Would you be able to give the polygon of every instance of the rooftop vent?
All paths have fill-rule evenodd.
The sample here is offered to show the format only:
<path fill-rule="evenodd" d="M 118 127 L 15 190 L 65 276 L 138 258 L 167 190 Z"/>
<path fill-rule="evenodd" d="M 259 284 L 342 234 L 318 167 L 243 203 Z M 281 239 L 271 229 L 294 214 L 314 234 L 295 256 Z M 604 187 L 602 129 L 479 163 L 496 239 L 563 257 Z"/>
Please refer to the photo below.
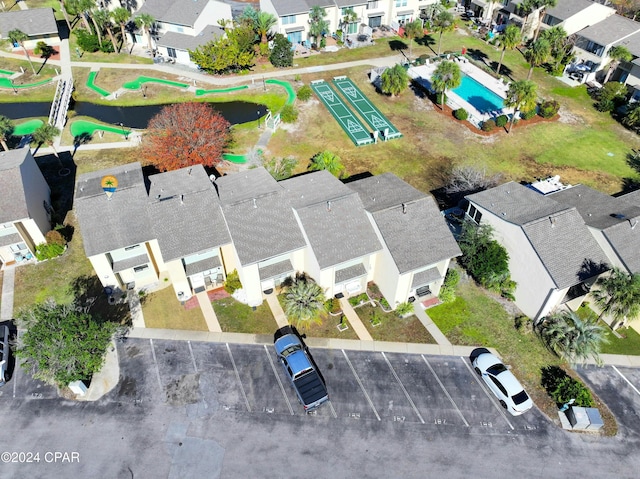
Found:
<path fill-rule="evenodd" d="M 331 201 L 327 201 L 327 211 L 329 211 L 330 213 L 331 209 Z"/>
<path fill-rule="evenodd" d="M 257 208 L 257 205 L 256 198 L 253 198 L 253 208 Z"/>
<path fill-rule="evenodd" d="M 403 214 L 406 214 L 407 212 L 406 204 L 404 203 L 402 203 L 402 210 Z"/>

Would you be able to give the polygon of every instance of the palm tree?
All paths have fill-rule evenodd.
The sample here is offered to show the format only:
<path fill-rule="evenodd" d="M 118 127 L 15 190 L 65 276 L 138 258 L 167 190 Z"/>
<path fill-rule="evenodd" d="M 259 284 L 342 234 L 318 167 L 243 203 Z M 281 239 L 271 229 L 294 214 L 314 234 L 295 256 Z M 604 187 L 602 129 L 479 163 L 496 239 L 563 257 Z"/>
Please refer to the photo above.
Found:
<path fill-rule="evenodd" d="M 385 69 L 381 76 L 381 81 L 380 88 L 383 93 L 392 95 L 394 97 L 398 95 L 407 88 L 409 79 L 407 71 L 401 64 L 397 64 L 393 67 Z"/>
<path fill-rule="evenodd" d="M 114 52 L 117 52 L 117 42 L 113 33 L 113 27 L 111 14 L 108 10 L 100 9 L 94 12 L 94 21 L 101 29 L 105 29 L 113 46 Z"/>
<path fill-rule="evenodd" d="M 640 124 L 640 103 L 634 101 L 629 107 L 624 117 L 623 116 L 622 122 L 625 126 L 636 129 Z M 632 155 L 637 158 L 636 162 L 640 165 L 640 158 L 636 152 Z M 639 171 L 638 169 L 635 170 Z"/>
<path fill-rule="evenodd" d="M 346 8 L 343 13 L 343 17 L 341 23 L 341 28 L 344 35 L 349 34 L 348 29 L 350 24 L 356 22 L 358 18 L 357 13 L 351 8 Z"/>
<path fill-rule="evenodd" d="M 119 25 L 121 33 L 121 39 L 122 45 L 120 49 L 117 49 L 117 52 L 120 52 L 122 48 L 127 45 L 125 28 L 131 17 L 131 14 L 129 10 L 123 7 L 116 7 L 111 13 L 113 20 Z"/>
<path fill-rule="evenodd" d="M 70 33 L 72 29 L 72 27 L 69 18 L 68 13 L 66 9 L 64 0 L 59 0 L 59 5 L 62 12 L 65 20 L 67 24 L 69 31 Z"/>
<path fill-rule="evenodd" d="M 420 37 L 424 35 L 424 31 L 421 19 L 418 19 L 405 25 L 404 30 L 404 34 L 409 40 L 409 45 L 410 49 L 409 56 L 410 60 L 412 56 L 412 47 L 413 39 Z"/>
<path fill-rule="evenodd" d="M 59 156 L 55 148 L 54 143 L 55 138 L 61 134 L 60 130 L 56 127 L 47 123 L 45 123 L 36 130 L 35 130 L 33 134 L 33 138 L 36 143 L 40 145 L 45 144 L 49 145 L 53 150 L 55 155 L 59 160 Z"/>
<path fill-rule="evenodd" d="M 327 31 L 329 25 L 327 20 L 325 20 L 326 12 L 324 8 L 316 5 L 311 8 L 309 15 L 309 33 L 314 39 L 317 48 L 320 45 L 318 40 L 322 35 L 323 33 Z"/>
<path fill-rule="evenodd" d="M 101 50 L 103 45 L 102 43 L 103 25 L 101 22 L 106 19 L 103 13 L 106 13 L 108 19 L 108 13 L 103 11 L 99 8 L 95 8 L 95 4 L 91 11 L 90 18 L 94 26 L 100 48 Z"/>
<path fill-rule="evenodd" d="M 88 2 L 84 0 L 65 0 L 65 7 L 67 12 L 70 13 L 76 17 L 81 19 L 85 28 L 88 32 L 92 31 L 87 19 L 85 12 L 86 10 L 91 8 L 94 6 L 93 1 Z"/>
<path fill-rule="evenodd" d="M 611 60 L 606 76 L 603 83 L 607 83 L 611 75 L 622 61 L 627 62 L 631 61 L 633 57 L 629 50 L 625 46 L 621 45 L 616 45 L 609 50 L 608 55 Z"/>
<path fill-rule="evenodd" d="M 284 296 L 284 310 L 290 322 L 295 322 L 297 326 L 303 329 L 311 322 L 321 322 L 320 314 L 324 309 L 324 305 L 326 300 L 323 290 L 315 281 L 303 274 L 298 274 L 288 282 Z"/>
<path fill-rule="evenodd" d="M 592 290 L 591 293 L 597 306 L 601 309 L 601 316 L 610 314 L 617 321 L 633 320 L 640 315 L 640 274 L 630 274 L 618 267 L 614 267 L 607 276 L 603 276 L 598 279 L 596 283 L 597 287 Z"/>
<path fill-rule="evenodd" d="M 594 322 L 583 320 L 571 311 L 564 311 L 550 315 L 543 319 L 540 330 L 541 337 L 549 349 L 561 358 L 566 360 L 573 364 L 586 362 L 589 358 L 595 359 L 597 363 L 601 363 L 599 355 L 601 344 L 605 342 L 605 328 Z"/>
<path fill-rule="evenodd" d="M 94 0 L 76 0 L 80 13 L 81 17 L 86 28 L 88 32 L 92 31 L 89 24 L 89 20 L 93 21 L 92 12 L 96 5 Z M 100 35 L 100 32 L 96 32 L 97 35 Z"/>
<path fill-rule="evenodd" d="M 535 108 L 537 97 L 537 87 L 535 83 L 529 80 L 520 80 L 511 83 L 508 90 L 504 103 L 506 107 L 513 107 L 514 110 L 508 130 L 509 134 L 518 112 L 522 110 L 526 111 L 530 111 Z"/>
<path fill-rule="evenodd" d="M 20 45 L 24 51 L 27 59 L 32 69 L 34 75 L 36 75 L 36 71 L 29 55 L 28 51 L 25 46 L 24 42 L 28 39 L 28 35 L 22 31 L 18 29 L 14 29 L 8 32 L 8 37 L 12 43 L 16 43 Z"/>
<path fill-rule="evenodd" d="M 448 61 L 442 61 L 435 70 L 431 78 L 432 84 L 436 92 L 441 94 L 441 108 L 444 109 L 444 98 L 446 90 L 455 88 L 461 84 L 461 73 L 460 68 L 456 63 Z"/>
<path fill-rule="evenodd" d="M 14 124 L 12 120 L 7 117 L 0 115 L 0 143 L 5 151 L 9 150 L 6 140 L 11 136 L 14 130 Z"/>
<path fill-rule="evenodd" d="M 503 47 L 499 63 L 496 71 L 499 76 L 500 70 L 502 65 L 506 49 L 512 50 L 520 44 L 522 40 L 521 32 L 519 28 L 514 24 L 509 24 L 506 28 L 503 34 L 500 38 Z"/>
<path fill-rule="evenodd" d="M 314 171 L 326 170 L 334 176 L 339 178 L 343 175 L 345 168 L 341 161 L 340 157 L 326 150 L 315 155 L 311 158 L 311 162 L 309 166 L 309 170 Z"/>
<path fill-rule="evenodd" d="M 268 12 L 261 11 L 257 14 L 255 22 L 254 28 L 261 39 L 261 43 L 265 44 L 269 41 L 267 36 L 272 27 L 276 25 L 278 21 L 276 17 Z"/>
<path fill-rule="evenodd" d="M 538 14 L 538 22 L 534 36 L 534 41 L 537 40 L 541 29 L 542 21 L 545 15 L 548 8 L 552 8 L 556 6 L 558 0 L 534 0 L 535 7 L 539 9 Z"/>
<path fill-rule="evenodd" d="M 531 44 L 524 54 L 525 58 L 530 65 L 530 68 L 527 76 L 527 80 L 530 80 L 534 68 L 543 64 L 549 58 L 551 51 L 550 43 L 545 39 L 538 39 Z"/>
<path fill-rule="evenodd" d="M 443 33 L 451 31 L 455 28 L 455 20 L 451 12 L 445 10 L 440 12 L 434 19 L 432 23 L 432 26 L 435 31 L 439 32 L 438 50 L 437 54 L 440 55 L 441 49 L 441 42 Z"/>
<path fill-rule="evenodd" d="M 151 29 L 155 22 L 155 18 L 149 14 L 143 13 L 136 16 L 134 20 L 135 24 L 137 28 L 143 28 L 148 41 L 148 48 L 152 55 L 155 56 L 152 40 L 151 33 Z"/>
<path fill-rule="evenodd" d="M 523 19 L 521 30 L 521 36 L 525 37 L 525 30 L 529 17 L 537 7 L 536 6 L 536 0 L 525 0 L 517 6 L 517 11 L 518 16 L 522 17 Z"/>

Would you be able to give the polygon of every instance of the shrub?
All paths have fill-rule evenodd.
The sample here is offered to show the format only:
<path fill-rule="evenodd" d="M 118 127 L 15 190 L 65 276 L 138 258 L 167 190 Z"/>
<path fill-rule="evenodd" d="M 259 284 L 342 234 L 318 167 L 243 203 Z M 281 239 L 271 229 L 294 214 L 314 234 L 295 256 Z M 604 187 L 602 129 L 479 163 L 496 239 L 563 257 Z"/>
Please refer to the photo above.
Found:
<path fill-rule="evenodd" d="M 291 42 L 282 34 L 279 33 L 275 35 L 273 42 L 273 48 L 269 57 L 269 60 L 276 68 L 289 67 L 293 65 L 293 58 L 294 54 Z"/>
<path fill-rule="evenodd" d="M 557 114 L 561 105 L 557 101 L 553 100 L 548 100 L 543 102 L 540 106 L 538 114 L 543 118 L 551 118 Z"/>
<path fill-rule="evenodd" d="M 362 293 L 359 295 L 354 297 L 350 297 L 348 301 L 353 306 L 357 306 L 369 300 L 367 293 Z"/>
<path fill-rule="evenodd" d="M 481 127 L 482 131 L 489 132 L 493 130 L 496 126 L 496 122 L 492 119 L 490 119 L 483 122 Z"/>
<path fill-rule="evenodd" d="M 549 395 L 556 403 L 559 407 L 567 403 L 572 399 L 575 399 L 574 405 L 580 407 L 593 407 L 594 403 L 591 393 L 582 382 L 569 376 L 563 369 L 557 366 L 548 366 L 542 369 L 541 383 Z"/>
<path fill-rule="evenodd" d="M 298 111 L 291 105 L 287 104 L 282 108 L 281 113 L 281 120 L 285 123 L 293 123 L 297 120 L 298 116 Z"/>
<path fill-rule="evenodd" d="M 312 88 L 308 85 L 303 85 L 297 92 L 297 96 L 300 100 L 304 102 L 308 101 L 311 97 L 313 93 Z"/>
<path fill-rule="evenodd" d="M 501 128 L 505 127 L 508 121 L 508 117 L 505 115 L 500 115 L 495 119 L 495 123 L 497 127 Z"/>
<path fill-rule="evenodd" d="M 63 246 L 67 243 L 66 242 L 64 238 L 60 232 L 56 230 L 50 230 L 45 236 L 45 237 L 47 244 L 54 244 L 58 245 Z"/>
<path fill-rule="evenodd" d="M 237 290 L 242 288 L 242 286 L 237 270 L 233 270 L 232 272 L 228 274 L 226 280 L 224 284 L 224 288 L 227 293 L 232 294 Z"/>
<path fill-rule="evenodd" d="M 448 99 L 447 95 L 445 93 L 444 95 L 441 93 L 435 93 L 434 96 L 435 96 L 434 103 L 436 103 L 438 105 L 446 104 Z"/>
<path fill-rule="evenodd" d="M 336 298 L 334 297 L 327 301 L 327 308 L 330 312 L 335 314 L 341 312 L 342 307 L 341 309 L 340 301 Z"/>
<path fill-rule="evenodd" d="M 607 82 L 598 92 L 598 100 L 595 105 L 596 109 L 603 112 L 608 111 L 612 111 L 626 101 L 627 89 L 625 85 L 619 82 Z"/>
<path fill-rule="evenodd" d="M 397 316 L 403 316 L 411 314 L 414 312 L 413 304 L 408 302 L 404 302 L 397 305 L 395 312 L 396 311 Z"/>
<path fill-rule="evenodd" d="M 522 315 L 515 318 L 514 324 L 517 331 L 524 334 L 528 334 L 533 332 L 533 321 L 526 316 Z"/>
<path fill-rule="evenodd" d="M 384 297 L 379 300 L 380 304 L 383 309 L 390 309 L 390 306 L 387 300 Z"/>
<path fill-rule="evenodd" d="M 76 30 L 77 43 L 80 49 L 86 52 L 92 53 L 98 51 L 100 48 L 98 37 L 84 30 L 80 29 L 81 30 Z"/>
<path fill-rule="evenodd" d="M 64 251 L 64 245 L 44 243 L 36 246 L 36 258 L 41 261 L 54 258 L 60 256 Z"/>
<path fill-rule="evenodd" d="M 458 108 L 460 109 L 456 109 L 453 113 L 454 117 L 459 120 L 467 120 L 468 118 L 468 112 L 463 108 Z"/>
<path fill-rule="evenodd" d="M 457 270 L 450 268 L 447 272 L 442 286 L 440 290 L 439 297 L 440 300 L 445 303 L 453 302 L 456 298 L 455 292 L 455 288 L 461 278 Z"/>
<path fill-rule="evenodd" d="M 529 120 L 534 117 L 537 113 L 535 107 L 534 109 L 526 111 L 521 111 L 520 114 L 520 118 L 523 120 Z"/>

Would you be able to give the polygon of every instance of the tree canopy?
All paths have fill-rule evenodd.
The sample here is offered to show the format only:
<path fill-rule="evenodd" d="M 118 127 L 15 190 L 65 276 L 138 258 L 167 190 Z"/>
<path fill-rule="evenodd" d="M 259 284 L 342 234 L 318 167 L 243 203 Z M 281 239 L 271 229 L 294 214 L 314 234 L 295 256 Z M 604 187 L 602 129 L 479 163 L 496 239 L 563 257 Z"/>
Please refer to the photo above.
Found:
<path fill-rule="evenodd" d="M 566 360 L 573 364 L 586 362 L 590 357 L 600 362 L 599 352 L 602 343 L 606 341 L 604 328 L 596 323 L 588 320 L 583 320 L 571 311 L 562 311 L 546 317 L 540 324 L 540 334 L 547 347 L 561 358 Z"/>
<path fill-rule="evenodd" d="M 309 170 L 314 171 L 326 170 L 334 176 L 339 178 L 343 175 L 345 168 L 341 161 L 340 157 L 326 150 L 316 154 L 311 158 L 311 162 L 309 166 Z"/>
<path fill-rule="evenodd" d="M 432 21 L 431 24 L 435 31 L 439 33 L 438 50 L 437 54 L 440 55 L 441 51 L 441 42 L 443 33 L 448 32 L 454 30 L 456 24 L 455 19 L 452 13 L 446 10 L 442 10 L 444 11 L 439 12 Z"/>
<path fill-rule="evenodd" d="M 6 140 L 11 136 L 14 130 L 14 122 L 10 118 L 0 115 L 0 143 L 5 151 L 9 150 Z"/>
<path fill-rule="evenodd" d="M 290 323 L 295 323 L 299 328 L 303 329 L 312 322 L 320 322 L 320 313 L 325 309 L 324 304 L 326 299 L 322 288 L 315 281 L 304 274 L 297 274 L 295 278 L 292 278 L 285 283 L 286 288 L 284 296 L 284 311 Z"/>
<path fill-rule="evenodd" d="M 535 83 L 529 80 L 519 80 L 511 83 L 507 92 L 507 96 L 504 102 L 505 106 L 514 108 L 514 113 L 512 116 L 508 131 L 510 132 L 516 117 L 516 113 L 519 111 L 530 111 L 535 108 L 537 99 L 537 87 Z"/>
<path fill-rule="evenodd" d="M 200 47 L 193 51 L 189 51 L 192 61 L 198 65 L 201 69 L 209 73 L 216 74 L 237 72 L 248 69 L 254 64 L 253 39 L 254 35 L 252 27 L 244 27 L 240 26 L 227 32 L 227 34 Z"/>
<path fill-rule="evenodd" d="M 518 46 L 522 42 L 522 37 L 521 32 L 518 26 L 514 24 L 509 24 L 503 33 L 499 38 L 503 46 L 501 55 L 496 72 L 499 76 L 505 53 L 506 49 L 512 50 Z"/>
<path fill-rule="evenodd" d="M 591 292 L 595 303 L 600 309 L 603 315 L 610 315 L 617 321 L 632 320 L 640 316 L 640 274 L 630 274 L 615 266 L 608 275 L 599 278 Z"/>
<path fill-rule="evenodd" d="M 16 356 L 25 360 L 24 367 L 32 372 L 33 377 L 49 384 L 64 387 L 73 381 L 90 379 L 102 366 L 108 345 L 118 328 L 118 323 L 103 321 L 91 315 L 86 308 L 81 308 L 74 303 L 68 304 L 57 304 L 53 299 L 18 314 L 18 320 L 27 331 L 21 336 Z"/>
<path fill-rule="evenodd" d="M 230 140 L 229 123 L 216 111 L 206 103 L 179 103 L 164 107 L 159 113 L 150 120 L 147 131 L 143 139 L 143 157 L 163 171 L 173 170 L 196 164 L 201 164 L 212 167 L 218 164 L 222 159 L 223 150 Z"/>
<path fill-rule="evenodd" d="M 408 87 L 409 78 L 407 72 L 403 66 L 397 63 L 395 66 L 385 69 L 381 76 L 381 91 L 386 94 L 389 94 L 393 96 L 397 96 Z"/>
<path fill-rule="evenodd" d="M 446 90 L 455 88 L 461 84 L 461 73 L 460 68 L 456 63 L 449 61 L 441 61 L 432 75 L 431 80 L 434 90 L 442 95 L 441 99 L 441 103 L 444 104 L 444 97 Z"/>
<path fill-rule="evenodd" d="M 278 67 L 278 68 L 289 67 L 293 65 L 293 58 L 294 54 L 291 42 L 282 34 L 279 33 L 275 35 L 273 42 L 273 47 L 269 59 L 273 66 Z"/>

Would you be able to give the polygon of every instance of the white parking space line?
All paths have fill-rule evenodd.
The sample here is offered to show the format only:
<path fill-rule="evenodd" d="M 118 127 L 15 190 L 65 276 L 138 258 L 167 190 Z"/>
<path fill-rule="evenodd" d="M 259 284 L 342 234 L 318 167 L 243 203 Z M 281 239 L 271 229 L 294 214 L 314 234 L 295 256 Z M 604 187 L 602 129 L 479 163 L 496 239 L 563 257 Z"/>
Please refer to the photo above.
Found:
<path fill-rule="evenodd" d="M 364 387 L 352 364 L 344 350 L 342 352 L 359 385 L 369 404 L 376 416 L 379 422 L 381 419 L 370 397 Z"/>
<path fill-rule="evenodd" d="M 640 391 L 631 383 L 629 379 L 624 376 L 616 367 L 612 365 L 612 369 L 623 379 L 627 382 L 630 387 L 634 390 L 636 394 L 640 395 Z"/>
<path fill-rule="evenodd" d="M 501 407 L 497 400 L 487 389 L 488 389 L 481 379 L 479 378 L 477 373 L 473 370 L 464 357 L 461 356 L 460 358 L 482 389 L 504 419 L 512 430 L 515 430 L 514 426 L 511 423 L 506 415 L 504 408 Z"/>
<path fill-rule="evenodd" d="M 329 406 L 331 410 L 332 414 L 335 420 L 336 418 L 337 420 L 337 414 L 331 402 L 332 401 L 328 401 Z"/>
<path fill-rule="evenodd" d="M 469 427 L 469 423 L 468 423 L 460 410 L 453 399 L 448 392 L 430 364 L 424 355 L 421 355 L 421 357 L 432 373 L 434 377 L 449 400 L 461 418 L 464 423 L 466 427 Z"/>
<path fill-rule="evenodd" d="M 150 339 L 151 350 L 154 363 L 158 382 L 159 386 L 162 391 L 163 387 L 159 370 L 159 366 L 158 365 L 153 342 L 153 339 Z"/>
<path fill-rule="evenodd" d="M 195 373 L 198 373 L 198 371 L 195 358 L 194 355 L 191 343 L 191 341 L 187 341 L 189 350 L 193 365 Z"/>
<path fill-rule="evenodd" d="M 424 420 L 412 399 L 395 371 L 387 357 L 383 351 L 381 353 L 392 373 L 414 410 L 414 411 L 420 420 L 422 424 L 426 424 Z"/>
<path fill-rule="evenodd" d="M 287 396 L 284 387 L 280 378 L 276 370 L 275 365 L 272 358 L 266 345 L 263 345 L 266 354 L 268 358 L 272 368 L 274 374 L 277 380 L 280 387 L 282 393 L 288 406 L 291 415 L 294 415 L 294 411 L 288 397 Z"/>
<path fill-rule="evenodd" d="M 244 398 L 246 407 L 248 412 L 251 412 L 251 408 L 245 391 L 241 380 L 239 374 L 237 367 L 230 348 L 228 343 L 225 343 L 232 364 L 234 369 L 235 375 Z"/>

